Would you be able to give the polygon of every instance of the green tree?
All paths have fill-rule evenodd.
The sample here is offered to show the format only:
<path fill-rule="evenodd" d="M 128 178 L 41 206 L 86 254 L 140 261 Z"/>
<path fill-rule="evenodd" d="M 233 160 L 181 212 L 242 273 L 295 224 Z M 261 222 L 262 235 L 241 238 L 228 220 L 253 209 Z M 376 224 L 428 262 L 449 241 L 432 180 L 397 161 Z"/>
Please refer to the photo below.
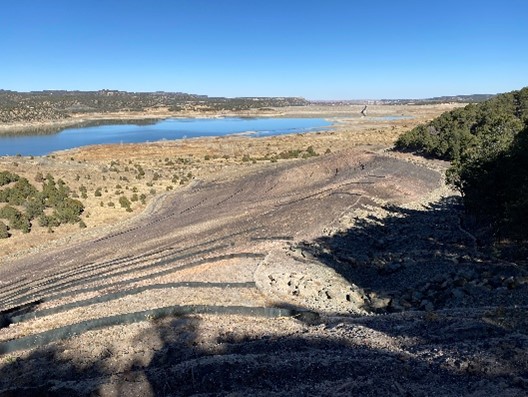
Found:
<path fill-rule="evenodd" d="M 451 160 L 451 166 L 447 172 L 447 180 L 462 193 L 467 211 L 475 216 L 480 223 L 488 225 L 497 237 L 514 238 L 518 240 L 528 240 L 528 229 L 526 225 L 528 212 L 528 87 L 519 91 L 498 95 L 490 100 L 477 105 L 471 105 L 444 114 L 427 124 L 419 126 L 401 136 L 396 143 L 396 149 L 409 150 L 435 157 Z"/>

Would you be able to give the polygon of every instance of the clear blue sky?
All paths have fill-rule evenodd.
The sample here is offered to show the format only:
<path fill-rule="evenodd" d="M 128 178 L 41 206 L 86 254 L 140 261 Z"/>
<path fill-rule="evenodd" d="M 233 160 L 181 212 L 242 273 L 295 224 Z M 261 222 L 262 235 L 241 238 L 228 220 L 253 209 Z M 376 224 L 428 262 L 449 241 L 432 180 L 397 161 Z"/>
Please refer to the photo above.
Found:
<path fill-rule="evenodd" d="M 524 0 L 441 0 L 436 1 L 386 0 L 142 0 L 4 0 L 0 9 L 0 88 L 22 91 L 49 89 L 94 90 L 105 88 L 133 91 L 178 91 L 219 96 L 301 96 L 312 99 L 419 98 L 444 95 L 506 92 L 528 85 L 528 1 Z"/>

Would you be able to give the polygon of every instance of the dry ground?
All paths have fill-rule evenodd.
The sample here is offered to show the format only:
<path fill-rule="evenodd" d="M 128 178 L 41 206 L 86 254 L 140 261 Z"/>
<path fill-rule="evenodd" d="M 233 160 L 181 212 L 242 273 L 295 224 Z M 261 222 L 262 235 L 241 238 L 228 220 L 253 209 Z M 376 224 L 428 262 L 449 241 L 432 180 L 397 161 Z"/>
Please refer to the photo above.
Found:
<path fill-rule="evenodd" d="M 442 183 L 446 164 L 382 150 L 402 130 L 421 120 L 433 117 L 441 108 L 414 108 L 416 119 L 394 122 L 364 119 L 347 114 L 348 108 L 333 110 L 339 121 L 336 131 L 260 139 L 237 137 L 189 140 L 142 145 L 100 146 L 55 154 L 55 158 L 20 159 L 17 169 L 32 174 L 39 167 L 50 167 L 69 182 L 87 185 L 90 197 L 99 185 L 104 195 L 87 199 L 89 227 L 81 233 L 55 232 L 61 238 L 49 246 L 4 258 L 0 271 L 0 395 L 161 396 L 202 395 L 318 395 L 473 396 L 488 395 L 525 396 L 528 389 L 528 272 L 517 264 L 498 261 L 480 252 L 473 236 L 462 226 L 459 197 Z M 107 202 L 135 190 L 150 197 L 145 212 L 137 202 L 131 219 L 123 209 L 108 207 Z M 305 150 L 310 146 L 321 155 L 304 159 L 270 161 L 270 156 L 284 150 Z M 379 108 L 379 114 L 405 114 L 406 108 Z M 182 185 L 171 181 L 174 176 L 189 178 Z M 136 179 L 138 165 L 145 170 L 145 178 Z M 47 235 L 35 233 L 35 245 Z M 304 109 L 317 116 L 320 109 Z"/>
<path fill-rule="evenodd" d="M 82 200 L 86 207 L 83 219 L 88 228 L 81 232 L 77 225 L 60 226 L 51 235 L 48 229 L 35 225 L 30 236 L 15 231 L 12 238 L 0 241 L 0 263 L 6 257 L 31 252 L 59 241 L 70 240 L 80 234 L 100 233 L 99 228 L 125 221 L 144 210 L 147 204 L 159 194 L 181 188 L 194 179 L 209 180 L 230 175 L 237 176 L 271 163 L 273 156 L 292 150 L 304 151 L 311 146 L 318 155 L 358 146 L 387 147 L 393 143 L 399 134 L 422 122 L 429 120 L 460 104 L 441 104 L 416 106 L 369 106 L 369 117 L 360 117 L 361 106 L 319 106 L 284 108 L 279 109 L 272 115 L 288 117 L 323 117 L 335 123 L 334 131 L 253 139 L 240 136 L 216 138 L 190 139 L 145 144 L 101 145 L 59 152 L 43 157 L 0 157 L 0 169 L 15 172 L 33 181 L 39 172 L 45 175 L 49 173 L 57 179 L 62 179 L 81 197 L 80 186 L 87 187 L 87 198 Z M 138 200 L 132 202 L 132 213 L 119 206 L 119 197 L 124 195 L 131 200 L 136 193 Z M 386 115 L 414 117 L 413 119 L 394 121 L 383 121 L 378 118 Z M 163 112 L 156 114 L 138 114 L 126 116 L 131 118 L 164 117 L 171 115 Z M 104 118 L 124 118 L 123 114 L 105 115 Z M 138 165 L 146 174 L 138 180 Z M 96 195 L 97 188 L 102 192 L 100 196 Z M 145 195 L 144 204 L 140 199 L 141 195 Z"/>

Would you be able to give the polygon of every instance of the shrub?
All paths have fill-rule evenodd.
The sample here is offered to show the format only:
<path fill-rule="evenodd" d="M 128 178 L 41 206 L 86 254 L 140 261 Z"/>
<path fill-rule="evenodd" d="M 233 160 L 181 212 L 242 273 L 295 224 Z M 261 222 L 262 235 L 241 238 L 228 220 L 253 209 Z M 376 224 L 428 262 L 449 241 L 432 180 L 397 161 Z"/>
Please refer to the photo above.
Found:
<path fill-rule="evenodd" d="M 52 215 L 48 215 L 42 214 L 38 219 L 39 225 L 43 227 L 47 227 L 51 228 L 52 227 L 57 227 L 61 225 L 60 220 L 56 217 Z"/>
<path fill-rule="evenodd" d="M 44 211 L 45 207 L 42 201 L 41 200 L 34 198 L 36 199 L 28 200 L 25 204 L 25 208 L 27 217 L 30 219 L 34 219 L 42 215 Z"/>
<path fill-rule="evenodd" d="M 295 150 L 284 151 L 280 153 L 279 153 L 278 157 L 282 159 L 287 159 L 298 158 L 300 155 L 301 151 L 297 149 Z"/>
<path fill-rule="evenodd" d="M 9 183 L 18 181 L 20 177 L 17 175 L 8 171 L 4 171 L 0 172 L 0 186 L 3 186 L 9 184 Z"/>
<path fill-rule="evenodd" d="M 318 155 L 315 151 L 313 147 L 314 146 L 309 146 L 306 150 L 307 155 L 310 157 L 318 156 Z"/>
<path fill-rule="evenodd" d="M 26 199 L 34 196 L 37 194 L 37 190 L 32 186 L 26 178 L 19 178 L 13 186 L 3 189 L 0 193 L 0 202 L 5 202 L 9 203 L 13 205 L 23 205 Z"/>
<path fill-rule="evenodd" d="M 75 223 L 80 220 L 79 216 L 84 210 L 84 205 L 78 200 L 73 199 L 69 198 L 65 198 L 64 200 L 55 207 L 56 215 L 61 223 Z"/>
<path fill-rule="evenodd" d="M 1 221 L 0 222 L 0 239 L 5 239 L 10 237 L 9 229 L 7 225 Z"/>
<path fill-rule="evenodd" d="M 9 220 L 11 229 L 17 229 L 21 230 L 25 233 L 30 232 L 31 224 L 29 220 L 26 215 L 25 215 L 15 208 L 11 206 L 7 205 L 0 209 L 0 218 Z"/>
<path fill-rule="evenodd" d="M 122 208 L 126 208 L 128 210 L 126 211 L 131 210 L 130 205 L 132 204 L 126 196 L 121 196 L 119 199 L 119 203 Z"/>

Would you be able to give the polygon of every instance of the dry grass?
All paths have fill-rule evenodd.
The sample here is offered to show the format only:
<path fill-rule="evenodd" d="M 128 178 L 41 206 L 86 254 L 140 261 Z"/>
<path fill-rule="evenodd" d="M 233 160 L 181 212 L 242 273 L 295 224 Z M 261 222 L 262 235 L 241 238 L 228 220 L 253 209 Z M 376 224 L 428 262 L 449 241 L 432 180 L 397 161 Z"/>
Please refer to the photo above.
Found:
<path fill-rule="evenodd" d="M 369 117 L 362 119 L 359 115 L 362 106 L 320 107 L 314 106 L 309 107 L 280 109 L 282 116 L 324 117 L 335 123 L 334 131 L 330 131 L 262 138 L 235 136 L 212 138 L 201 138 L 138 144 L 100 145 L 59 152 L 45 157 L 0 157 L 0 170 L 8 170 L 26 177 L 34 183 L 37 173 L 50 174 L 65 181 L 85 204 L 86 210 L 82 217 L 87 227 L 82 233 L 102 233 L 99 228 L 120 222 L 140 213 L 156 195 L 169 191 L 176 191 L 196 179 L 205 180 L 223 178 L 234 178 L 257 167 L 264 167 L 282 152 L 299 150 L 304 154 L 310 146 L 319 155 L 356 146 L 371 145 L 382 147 L 390 146 L 401 133 L 450 109 L 461 105 L 453 104 L 417 106 L 369 106 Z M 15 230 L 11 238 L 0 241 L 0 261 L 11 255 L 21 256 L 29 250 L 40 249 L 45 245 L 63 243 L 82 232 L 78 225 L 66 225 L 55 229 L 51 234 L 47 228 L 39 227 L 36 222 L 31 233 L 25 235 Z M 385 121 L 375 118 L 387 115 L 402 115 L 415 117 L 407 120 Z M 130 213 L 120 206 L 119 199 L 122 195 L 132 202 Z M 81 186 L 87 189 L 87 197 L 82 197 Z M 280 159 L 276 161 L 292 161 Z"/>

